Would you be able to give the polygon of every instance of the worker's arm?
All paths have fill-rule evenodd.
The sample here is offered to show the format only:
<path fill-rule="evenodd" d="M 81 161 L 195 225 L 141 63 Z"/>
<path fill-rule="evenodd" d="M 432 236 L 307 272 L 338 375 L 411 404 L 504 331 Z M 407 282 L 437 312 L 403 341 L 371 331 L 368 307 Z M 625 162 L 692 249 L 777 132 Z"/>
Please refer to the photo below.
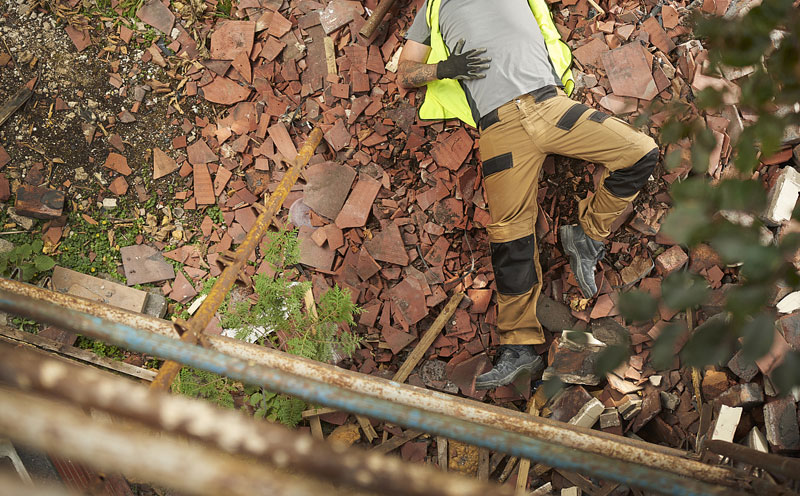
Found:
<path fill-rule="evenodd" d="M 402 51 L 398 67 L 398 80 L 401 86 L 407 88 L 418 87 L 435 80 L 449 78 L 462 80 L 484 78 L 484 71 L 489 68 L 490 57 L 482 58 L 478 56 L 486 51 L 486 48 L 473 49 L 461 54 L 464 43 L 463 38 L 456 45 L 452 53 L 447 59 L 436 64 L 425 64 L 431 47 L 408 39 Z"/>

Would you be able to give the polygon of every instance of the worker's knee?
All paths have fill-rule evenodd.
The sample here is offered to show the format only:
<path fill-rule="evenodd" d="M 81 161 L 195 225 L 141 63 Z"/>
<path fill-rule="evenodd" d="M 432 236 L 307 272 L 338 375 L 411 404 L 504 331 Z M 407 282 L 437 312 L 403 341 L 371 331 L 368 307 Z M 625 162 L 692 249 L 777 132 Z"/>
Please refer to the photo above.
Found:
<path fill-rule="evenodd" d="M 606 179 L 604 185 L 607 190 L 614 195 L 621 198 L 625 198 L 633 195 L 643 188 L 656 165 L 659 157 L 659 151 L 657 147 L 652 149 L 631 166 L 613 171 Z"/>
<path fill-rule="evenodd" d="M 536 249 L 536 236 L 532 233 L 520 238 L 509 241 L 491 243 L 492 263 L 498 292 L 507 295 L 519 295 L 530 291 L 538 281 L 535 263 Z"/>

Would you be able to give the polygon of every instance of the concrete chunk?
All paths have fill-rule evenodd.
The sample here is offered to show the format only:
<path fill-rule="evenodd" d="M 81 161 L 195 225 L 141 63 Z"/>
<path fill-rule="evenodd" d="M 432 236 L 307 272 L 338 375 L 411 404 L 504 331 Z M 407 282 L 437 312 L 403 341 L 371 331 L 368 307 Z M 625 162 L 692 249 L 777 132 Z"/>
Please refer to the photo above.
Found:
<path fill-rule="evenodd" d="M 769 191 L 767 207 L 762 215 L 762 217 L 767 224 L 775 226 L 780 224 L 785 221 L 790 219 L 800 193 L 800 173 L 792 167 L 787 166 L 783 168 L 774 185 Z"/>
<path fill-rule="evenodd" d="M 714 427 L 711 439 L 714 440 L 720 440 L 728 442 L 733 442 L 734 435 L 739 423 L 743 409 L 740 407 L 729 407 L 725 405 L 722 405 Z"/>
<path fill-rule="evenodd" d="M 588 428 L 590 428 L 595 424 L 605 408 L 603 404 L 596 398 L 592 398 L 589 402 L 587 402 L 573 418 L 569 422 L 570 424 Z"/>
<path fill-rule="evenodd" d="M 607 409 L 601 414 L 599 418 L 600 424 L 601 429 L 605 429 L 611 427 L 616 427 L 621 425 L 619 414 L 616 408 L 610 408 L 612 409 Z"/>

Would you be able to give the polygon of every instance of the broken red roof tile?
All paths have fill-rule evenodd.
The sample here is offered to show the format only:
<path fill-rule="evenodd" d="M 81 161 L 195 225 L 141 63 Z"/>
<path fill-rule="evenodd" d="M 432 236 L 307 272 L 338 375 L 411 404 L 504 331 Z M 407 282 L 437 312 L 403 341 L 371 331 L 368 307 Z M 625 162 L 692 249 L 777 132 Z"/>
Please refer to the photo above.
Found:
<path fill-rule="evenodd" d="M 171 36 L 172 29 L 175 18 L 174 14 L 159 0 L 149 0 L 140 7 L 136 12 L 136 16 L 145 23 L 154 27 L 168 36 Z"/>
<path fill-rule="evenodd" d="M 216 203 L 216 198 L 214 194 L 213 184 L 211 178 L 208 168 L 205 164 L 200 163 L 193 166 L 194 197 L 197 205 L 212 205 Z"/>
<path fill-rule="evenodd" d="M 667 54 L 677 47 L 675 44 L 660 25 L 655 17 L 649 17 L 642 23 L 641 28 L 649 34 L 649 40 L 651 44 L 655 45 L 658 49 Z"/>
<path fill-rule="evenodd" d="M 619 96 L 627 96 L 650 100 L 654 98 L 658 93 L 656 85 L 651 73 L 651 66 L 645 56 L 643 46 L 637 40 L 621 47 L 602 54 L 602 61 L 614 93 Z"/>
<path fill-rule="evenodd" d="M 300 242 L 300 255 L 299 259 L 300 263 L 314 267 L 323 271 L 330 271 L 336 254 L 335 250 L 318 246 L 312 239 L 312 235 L 314 231 L 314 227 L 300 226 L 298 233 L 298 238 Z"/>
<path fill-rule="evenodd" d="M 579 47 L 572 52 L 574 56 L 582 65 L 587 66 L 600 67 L 602 53 L 609 52 L 609 47 L 601 40 L 597 38 L 592 38 L 589 42 Z"/>
<path fill-rule="evenodd" d="M 362 173 L 347 200 L 335 220 L 336 225 L 341 229 L 352 227 L 361 227 L 365 225 L 375 199 L 381 187 L 381 183 L 366 174 Z"/>
<path fill-rule="evenodd" d="M 153 165 L 154 163 L 153 179 L 158 179 L 174 171 L 179 167 L 175 161 L 159 148 L 155 147 L 153 149 Z"/>
<path fill-rule="evenodd" d="M 337 119 L 333 127 L 324 134 L 325 139 L 333 149 L 337 152 L 349 144 L 351 139 L 350 133 L 344 123 L 341 119 Z"/>
<path fill-rule="evenodd" d="M 165 261 L 163 255 L 153 247 L 148 245 L 133 245 L 120 248 L 120 255 L 122 259 L 126 282 L 129 286 L 174 279 L 175 277 L 173 266 Z"/>
<path fill-rule="evenodd" d="M 282 16 L 279 12 L 275 12 L 272 17 L 270 23 L 268 34 L 277 38 L 281 38 L 291 30 L 292 24 L 291 22 Z"/>
<path fill-rule="evenodd" d="M 366 240 L 363 245 L 366 250 L 377 260 L 393 263 L 404 266 L 409 264 L 409 259 L 398 227 L 394 222 L 390 222 L 381 230 L 375 233 L 372 239 Z"/>
<path fill-rule="evenodd" d="M 251 92 L 250 88 L 243 87 L 231 80 L 224 77 L 216 77 L 212 82 L 202 87 L 204 98 L 211 102 L 225 105 L 229 105 L 246 100 L 249 96 Z"/>
<path fill-rule="evenodd" d="M 446 167 L 451 170 L 458 170 L 472 149 L 473 142 L 466 130 L 461 126 L 457 131 L 449 135 L 442 141 L 437 143 L 431 150 L 431 154 L 438 165 Z"/>
<path fill-rule="evenodd" d="M 128 165 L 126 157 L 116 153 L 110 152 L 104 164 L 104 167 L 111 169 L 125 176 L 129 175 L 132 171 Z"/>
<path fill-rule="evenodd" d="M 352 167 L 330 161 L 310 166 L 303 172 L 307 182 L 304 189 L 304 202 L 318 214 L 330 219 L 336 219 L 343 206 L 357 173 Z"/>
<path fill-rule="evenodd" d="M 4 148 L 0 144 L 0 169 L 1 169 L 11 161 L 10 157 Z"/>
<path fill-rule="evenodd" d="M 392 302 L 393 308 L 401 313 L 408 325 L 414 325 L 428 314 L 428 310 L 425 301 L 425 297 L 421 289 L 415 284 L 411 278 L 406 278 L 387 292 Z"/>
<path fill-rule="evenodd" d="M 294 160 L 297 155 L 297 150 L 295 145 L 291 138 L 285 125 L 281 120 L 268 128 L 268 133 L 279 153 L 287 160 Z"/>
<path fill-rule="evenodd" d="M 188 160 L 192 165 L 205 164 L 212 162 L 216 162 L 218 158 L 209 147 L 204 139 L 199 139 L 187 147 Z"/>
<path fill-rule="evenodd" d="M 217 24 L 211 35 L 211 47 L 210 54 L 213 59 L 233 60 L 239 52 L 244 52 L 248 54 L 252 51 L 255 31 L 255 22 L 251 21 L 240 21 L 226 20 Z"/>
<path fill-rule="evenodd" d="M 197 293 L 191 283 L 185 277 L 182 272 L 178 271 L 172 284 L 172 290 L 169 295 L 170 298 L 180 303 L 186 303 L 197 295 Z"/>
<path fill-rule="evenodd" d="M 238 53 L 232 62 L 232 66 L 242 77 L 247 83 L 252 83 L 252 74 L 250 62 L 249 58 L 247 53 L 242 51 Z"/>
<path fill-rule="evenodd" d="M 397 354 L 409 344 L 417 338 L 410 334 L 386 325 L 381 332 L 384 340 L 391 350 L 393 354 Z"/>
<path fill-rule="evenodd" d="M 215 177 L 214 184 L 214 194 L 218 196 L 223 192 L 225 187 L 230 179 L 232 175 L 231 171 L 221 165 L 217 170 Z"/>
<path fill-rule="evenodd" d="M 380 271 L 381 267 L 380 266 L 369 253 L 366 249 L 359 250 L 358 261 L 356 267 L 356 271 L 359 278 L 365 281 L 367 280 Z"/>
<path fill-rule="evenodd" d="M 679 15 L 676 9 L 672 5 L 666 4 L 662 8 L 661 15 L 662 13 L 662 21 L 664 29 L 673 29 L 678 26 L 679 22 Z"/>
<path fill-rule="evenodd" d="M 128 188 L 128 184 L 122 176 L 119 176 L 111 182 L 109 186 L 109 190 L 114 194 L 118 196 L 122 196 L 127 192 Z"/>
<path fill-rule="evenodd" d="M 77 29 L 73 25 L 69 24 L 64 28 L 67 34 L 75 46 L 78 52 L 82 51 L 91 44 L 91 40 L 89 34 L 88 29 L 85 28 L 81 30 Z"/>

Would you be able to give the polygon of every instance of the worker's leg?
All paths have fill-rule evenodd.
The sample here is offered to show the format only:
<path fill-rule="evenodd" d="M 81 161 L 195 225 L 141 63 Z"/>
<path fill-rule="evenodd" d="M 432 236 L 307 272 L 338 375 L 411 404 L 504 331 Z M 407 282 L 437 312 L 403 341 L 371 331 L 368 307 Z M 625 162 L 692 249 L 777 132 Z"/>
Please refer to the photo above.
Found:
<path fill-rule="evenodd" d="M 612 223 L 634 199 L 649 177 L 658 160 L 659 152 L 654 140 L 621 120 L 571 100 L 559 92 L 559 96 L 537 103 L 522 102 L 528 106 L 525 110 L 533 116 L 528 125 L 535 141 L 540 144 L 543 152 L 563 155 L 599 163 L 606 167 L 606 171 L 594 195 L 587 197 L 579 203 L 579 226 L 561 226 L 560 233 L 562 245 L 570 261 L 570 266 L 585 297 L 592 298 L 597 292 L 595 269 L 605 252 L 603 241 L 609 234 Z"/>
<path fill-rule="evenodd" d="M 579 222 L 586 234 L 594 240 L 602 240 L 609 235 L 611 225 L 637 195 L 639 190 L 645 185 L 658 160 L 659 154 L 655 140 L 617 118 L 593 109 L 559 94 L 559 96 L 532 106 L 534 112 L 547 126 L 537 126 L 537 139 L 546 153 L 560 154 L 602 164 L 607 168 L 595 194 L 579 202 Z"/>
<path fill-rule="evenodd" d="M 481 133 L 480 146 L 484 184 L 492 222 L 487 228 L 492 254 L 492 262 L 498 294 L 498 328 L 502 345 L 536 344 L 545 342 L 541 327 L 536 316 L 536 304 L 541 288 L 541 268 L 539 263 L 537 242 L 534 231 L 537 215 L 537 193 L 539 174 L 545 155 L 531 138 L 522 123 L 524 115 L 512 101 L 498 110 L 499 121 Z"/>

